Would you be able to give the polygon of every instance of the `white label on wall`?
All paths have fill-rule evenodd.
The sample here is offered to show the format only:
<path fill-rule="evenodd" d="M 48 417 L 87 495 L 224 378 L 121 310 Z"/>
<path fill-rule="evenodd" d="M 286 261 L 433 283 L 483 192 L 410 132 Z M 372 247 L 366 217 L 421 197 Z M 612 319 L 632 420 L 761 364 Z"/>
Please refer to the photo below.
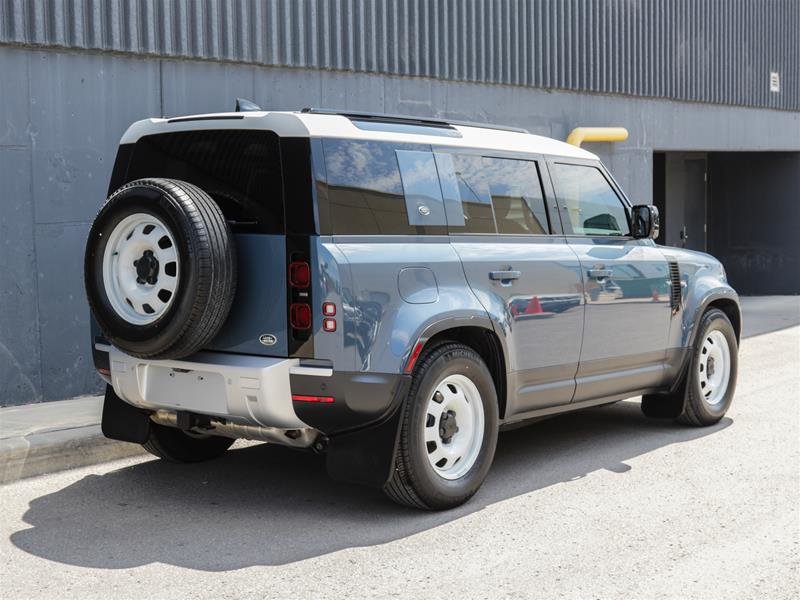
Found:
<path fill-rule="evenodd" d="M 779 93 L 780 91 L 780 78 L 778 72 L 770 72 L 770 92 Z"/>

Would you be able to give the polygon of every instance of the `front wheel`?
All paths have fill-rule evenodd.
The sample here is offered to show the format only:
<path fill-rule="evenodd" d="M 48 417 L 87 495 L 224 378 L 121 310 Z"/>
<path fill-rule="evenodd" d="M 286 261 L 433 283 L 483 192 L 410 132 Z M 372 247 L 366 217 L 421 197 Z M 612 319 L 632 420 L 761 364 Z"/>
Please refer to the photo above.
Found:
<path fill-rule="evenodd" d="M 734 329 L 724 312 L 718 309 L 711 309 L 704 314 L 700 323 L 689 372 L 687 376 L 684 407 L 678 421 L 684 424 L 696 426 L 714 425 L 723 417 L 730 406 L 735 391 L 738 368 L 738 346 Z"/>
<path fill-rule="evenodd" d="M 461 344 L 448 343 L 432 349 L 418 364 L 404 411 L 400 438 L 395 457 L 395 470 L 383 490 L 391 499 L 401 504 L 424 509 L 448 509 L 466 502 L 481 486 L 493 461 L 497 439 L 499 418 L 497 396 L 491 374 L 483 361 L 475 351 Z"/>
<path fill-rule="evenodd" d="M 724 416 L 732 401 L 735 391 L 738 368 L 738 346 L 735 332 L 726 314 L 719 309 L 710 309 L 704 313 L 698 324 L 698 334 L 692 350 L 691 360 L 683 383 L 676 392 L 669 394 L 653 394 L 642 396 L 642 409 L 645 415 L 652 418 L 677 418 L 679 423 L 695 426 L 706 426 L 715 424 Z"/>

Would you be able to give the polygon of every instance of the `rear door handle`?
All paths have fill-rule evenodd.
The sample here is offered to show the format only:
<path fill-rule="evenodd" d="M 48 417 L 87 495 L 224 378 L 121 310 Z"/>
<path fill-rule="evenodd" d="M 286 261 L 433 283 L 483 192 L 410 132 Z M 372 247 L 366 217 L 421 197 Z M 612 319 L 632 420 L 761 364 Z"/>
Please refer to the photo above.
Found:
<path fill-rule="evenodd" d="M 521 272 L 517 270 L 499 270 L 497 271 L 489 271 L 489 277 L 491 280 L 498 281 L 505 285 L 509 285 L 512 280 L 520 279 Z"/>
<path fill-rule="evenodd" d="M 613 275 L 611 269 L 595 268 L 593 269 L 589 269 L 588 272 L 589 277 L 599 280 L 609 278 Z"/>

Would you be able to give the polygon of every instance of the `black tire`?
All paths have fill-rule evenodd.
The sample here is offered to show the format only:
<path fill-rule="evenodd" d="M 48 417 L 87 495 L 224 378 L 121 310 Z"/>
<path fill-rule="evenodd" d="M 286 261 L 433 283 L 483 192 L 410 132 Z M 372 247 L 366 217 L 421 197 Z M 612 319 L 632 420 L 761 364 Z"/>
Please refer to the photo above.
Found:
<path fill-rule="evenodd" d="M 395 456 L 395 466 L 392 476 L 383 489 L 386 495 L 399 504 L 426 510 L 439 510 L 452 508 L 461 505 L 474 495 L 485 479 L 493 460 L 497 443 L 499 415 L 497 395 L 492 377 L 484 362 L 473 349 L 457 343 L 446 343 L 430 350 L 420 358 L 414 372 L 412 384 L 404 407 L 399 440 Z M 457 479 L 446 479 L 436 473 L 427 456 L 428 451 L 424 439 L 424 431 L 428 400 L 434 393 L 438 384 L 446 377 L 453 374 L 465 375 L 475 384 L 480 394 L 484 417 L 484 428 L 481 448 L 474 464 L 465 474 Z"/>
<path fill-rule="evenodd" d="M 235 439 L 219 436 L 211 436 L 195 437 L 176 428 L 151 423 L 148 441 L 142 444 L 143 448 L 157 457 L 171 462 L 182 463 L 200 462 L 219 457 L 234 443 Z"/>
<path fill-rule="evenodd" d="M 719 422 L 725 414 L 730 406 L 735 392 L 738 370 L 738 345 L 734 328 L 723 311 L 716 309 L 711 309 L 705 312 L 698 325 L 698 331 L 693 350 L 692 358 L 686 380 L 684 405 L 683 410 L 678 418 L 678 422 L 686 425 L 697 426 L 708 426 Z M 697 365 L 701 358 L 703 350 L 703 343 L 712 331 L 719 331 L 728 343 L 730 362 L 730 375 L 725 393 L 721 401 L 713 406 L 706 402 L 698 373 Z"/>
<path fill-rule="evenodd" d="M 642 396 L 642 412 L 649 418 L 675 419 L 682 424 L 694 426 L 707 426 L 715 424 L 724 416 L 731 404 L 735 391 L 738 368 L 738 346 L 734 329 L 725 313 L 721 310 L 712 308 L 705 312 L 698 323 L 698 330 L 691 357 L 684 380 L 675 392 L 668 394 L 654 394 Z M 719 331 L 724 337 L 728 345 L 730 361 L 730 373 L 726 390 L 721 400 L 713 406 L 706 401 L 699 374 L 699 364 L 702 358 L 704 342 L 712 331 Z"/>
<path fill-rule="evenodd" d="M 155 359 L 178 359 L 194 353 L 209 343 L 218 332 L 228 315 L 236 288 L 236 261 L 234 241 L 228 225 L 220 209 L 210 196 L 195 186 L 185 182 L 168 179 L 140 179 L 124 185 L 111 195 L 94 220 L 86 246 L 84 273 L 87 297 L 91 309 L 104 335 L 113 345 L 132 356 Z M 114 229 L 123 219 L 138 213 L 151 214 L 168 228 L 175 241 L 180 270 L 176 290 L 169 306 L 155 321 L 145 324 L 132 323 L 114 309 L 104 285 L 103 264 L 106 245 Z"/>

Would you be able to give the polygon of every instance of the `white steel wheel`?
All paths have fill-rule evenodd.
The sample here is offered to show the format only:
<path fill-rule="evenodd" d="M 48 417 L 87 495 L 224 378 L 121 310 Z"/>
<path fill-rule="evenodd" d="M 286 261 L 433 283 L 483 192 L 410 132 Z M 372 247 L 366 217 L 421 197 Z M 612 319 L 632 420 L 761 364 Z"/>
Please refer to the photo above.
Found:
<path fill-rule="evenodd" d="M 706 403 L 713 407 L 719 405 L 725 398 L 730 379 L 731 365 L 730 349 L 725 335 L 720 330 L 713 330 L 708 332 L 702 344 L 697 365 L 697 375 L 700 389 Z"/>
<path fill-rule="evenodd" d="M 472 468 L 479 456 L 484 435 L 484 412 L 483 403 L 478 389 L 473 381 L 464 375 L 454 374 L 448 376 L 439 383 L 428 401 L 425 413 L 424 438 L 428 461 L 436 473 L 441 477 L 448 480 L 454 480 L 464 476 Z"/>
<path fill-rule="evenodd" d="M 116 225 L 110 235 L 105 248 L 102 265 L 103 284 L 109 301 L 115 312 L 128 323 L 136 325 L 146 325 L 155 321 L 165 314 L 174 300 L 179 283 L 180 267 L 175 238 L 170 230 L 159 218 L 147 213 L 136 213 L 125 218 Z"/>

